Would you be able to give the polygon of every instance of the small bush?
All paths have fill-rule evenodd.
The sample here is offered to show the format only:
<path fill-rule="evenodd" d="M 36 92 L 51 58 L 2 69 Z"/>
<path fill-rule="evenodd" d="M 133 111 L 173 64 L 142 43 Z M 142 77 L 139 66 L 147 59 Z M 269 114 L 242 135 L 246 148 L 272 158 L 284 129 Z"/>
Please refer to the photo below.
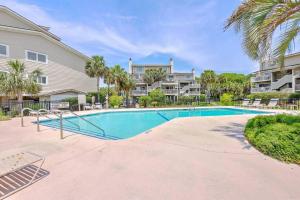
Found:
<path fill-rule="evenodd" d="M 220 101 L 221 105 L 228 106 L 232 106 L 233 104 L 233 95 L 226 93 L 225 93 L 220 97 Z"/>
<path fill-rule="evenodd" d="M 300 93 L 293 93 L 289 95 L 289 98 L 292 99 L 300 99 Z"/>
<path fill-rule="evenodd" d="M 151 101 L 152 100 L 150 96 L 141 96 L 138 100 L 139 104 L 144 107 L 148 107 L 150 105 Z"/>
<path fill-rule="evenodd" d="M 157 102 L 157 105 L 164 105 L 165 103 L 165 99 L 166 97 L 163 91 L 159 89 L 156 89 L 152 91 L 149 94 L 149 95 L 151 98 L 152 102 Z"/>
<path fill-rule="evenodd" d="M 111 107 L 116 108 L 114 107 L 118 107 L 122 104 L 123 100 L 123 97 L 115 95 L 114 95 L 110 97 L 110 102 L 109 102 Z"/>
<path fill-rule="evenodd" d="M 0 108 L 0 121 L 5 121 L 10 120 L 10 117 L 5 115 L 4 111 L 3 113 L 1 109 Z"/>
<path fill-rule="evenodd" d="M 249 120 L 246 126 L 245 130 L 245 134 L 250 143 L 263 153 L 270 156 L 282 161 L 295 163 L 300 164 L 300 116 L 286 115 L 278 115 L 274 116 L 259 116 Z"/>
<path fill-rule="evenodd" d="M 76 97 L 71 97 L 61 100 L 64 102 L 69 102 L 70 106 L 78 105 L 78 98 Z"/>
<path fill-rule="evenodd" d="M 204 94 L 200 94 L 199 98 L 200 100 L 200 102 L 205 102 L 206 100 L 206 95 Z"/>

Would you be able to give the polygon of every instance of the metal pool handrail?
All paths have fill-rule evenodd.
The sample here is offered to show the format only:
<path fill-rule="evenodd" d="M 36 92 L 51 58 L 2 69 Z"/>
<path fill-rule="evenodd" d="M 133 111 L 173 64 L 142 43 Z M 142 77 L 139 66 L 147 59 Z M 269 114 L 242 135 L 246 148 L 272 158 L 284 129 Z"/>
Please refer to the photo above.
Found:
<path fill-rule="evenodd" d="M 169 119 L 162 114 L 157 110 L 156 109 L 156 113 L 166 120 L 169 121 L 171 120 Z"/>
<path fill-rule="evenodd" d="M 69 111 L 70 113 L 74 115 L 78 118 L 88 123 L 93 126 L 102 131 L 104 138 L 106 134 L 105 133 L 104 129 L 103 129 L 97 125 L 96 125 L 93 123 L 89 121 L 77 114 L 71 111 Z"/>

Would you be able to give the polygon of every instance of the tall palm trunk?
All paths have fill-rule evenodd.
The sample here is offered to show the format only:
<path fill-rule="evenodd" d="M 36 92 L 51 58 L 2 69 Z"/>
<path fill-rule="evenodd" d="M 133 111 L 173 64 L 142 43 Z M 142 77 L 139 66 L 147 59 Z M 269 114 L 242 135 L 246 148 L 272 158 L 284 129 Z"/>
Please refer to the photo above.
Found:
<path fill-rule="evenodd" d="M 98 104 L 100 101 L 100 78 L 98 75 L 97 80 L 97 99 L 98 97 L 97 102 Z"/>

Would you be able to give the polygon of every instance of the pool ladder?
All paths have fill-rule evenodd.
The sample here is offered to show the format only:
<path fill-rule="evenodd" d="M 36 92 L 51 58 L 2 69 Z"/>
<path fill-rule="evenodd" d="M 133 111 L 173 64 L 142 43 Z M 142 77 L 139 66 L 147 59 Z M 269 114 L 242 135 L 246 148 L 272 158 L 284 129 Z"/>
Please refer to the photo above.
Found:
<path fill-rule="evenodd" d="M 101 136 L 105 137 L 106 135 L 105 131 L 99 126 L 87 120 L 81 116 L 71 111 L 64 112 L 59 110 L 55 111 L 52 111 L 44 109 L 40 109 L 37 111 L 34 110 L 30 108 L 23 108 L 21 112 L 21 126 L 24 127 L 24 119 L 23 119 L 25 110 L 26 111 L 28 111 L 33 114 L 36 114 L 37 118 L 36 125 L 37 123 L 37 130 L 39 133 L 40 129 L 40 116 L 42 116 L 48 119 L 55 121 L 55 120 L 59 120 L 60 134 L 60 139 L 63 139 L 63 121 L 69 122 L 78 128 L 78 130 L 80 130 L 80 126 L 77 124 L 71 121 L 66 118 L 63 118 L 63 114 L 67 113 L 71 113 L 72 115 L 85 122 L 91 125 L 101 131 L 103 135 Z M 51 115 L 50 114 L 54 115 L 59 118 L 52 118 L 47 115 Z"/>

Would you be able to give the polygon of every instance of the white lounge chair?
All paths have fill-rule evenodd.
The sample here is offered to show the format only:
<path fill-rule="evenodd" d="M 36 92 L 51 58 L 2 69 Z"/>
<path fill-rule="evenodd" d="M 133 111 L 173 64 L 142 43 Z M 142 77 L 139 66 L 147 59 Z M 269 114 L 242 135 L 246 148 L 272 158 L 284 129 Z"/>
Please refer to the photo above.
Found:
<path fill-rule="evenodd" d="M 261 99 L 255 99 L 253 103 L 250 105 L 248 106 L 251 107 L 257 107 L 255 108 L 259 107 L 263 107 L 263 105 L 261 103 Z"/>
<path fill-rule="evenodd" d="M 274 99 L 270 99 L 269 103 L 264 107 L 268 108 L 279 108 L 280 107 L 279 104 L 279 99 L 277 98 L 272 98 Z"/>
<path fill-rule="evenodd" d="M 89 104 L 85 104 L 84 106 L 84 110 L 92 110 L 93 109 L 91 105 Z"/>
<path fill-rule="evenodd" d="M 16 192 L 21 190 L 35 182 L 41 178 L 40 172 L 44 170 L 41 169 L 45 159 L 41 156 L 28 152 L 23 152 L 15 153 L 8 153 L 10 154 L 1 153 L 0 158 L 0 199 L 3 199 L 11 195 Z M 37 167 L 32 164 L 40 162 L 39 166 Z"/>
<path fill-rule="evenodd" d="M 243 99 L 243 101 L 241 105 L 242 107 L 246 107 L 249 106 L 250 102 L 250 99 Z"/>
<path fill-rule="evenodd" d="M 95 103 L 94 108 L 95 109 L 102 109 L 103 108 L 101 103 Z"/>

